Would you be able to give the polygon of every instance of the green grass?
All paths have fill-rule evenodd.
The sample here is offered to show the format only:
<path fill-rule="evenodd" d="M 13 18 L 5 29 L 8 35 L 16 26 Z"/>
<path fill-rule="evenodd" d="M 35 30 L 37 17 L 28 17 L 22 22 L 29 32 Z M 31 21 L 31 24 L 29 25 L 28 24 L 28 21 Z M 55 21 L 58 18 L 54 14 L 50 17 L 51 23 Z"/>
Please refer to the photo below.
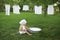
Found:
<path fill-rule="evenodd" d="M 59 13 L 56 15 L 49 15 L 45 16 L 43 15 L 37 15 L 32 12 L 20 12 L 22 13 L 18 15 L 16 14 L 11 13 L 11 15 L 10 16 L 6 16 L 4 12 L 0 12 L 0 40 L 60 40 L 60 14 Z M 23 19 L 26 19 L 27 21 L 27 26 L 30 27 L 38 27 L 42 29 L 43 30 L 37 33 L 33 33 L 32 36 L 30 36 L 26 34 L 21 35 L 18 33 L 17 33 L 19 29 L 19 21 Z"/>

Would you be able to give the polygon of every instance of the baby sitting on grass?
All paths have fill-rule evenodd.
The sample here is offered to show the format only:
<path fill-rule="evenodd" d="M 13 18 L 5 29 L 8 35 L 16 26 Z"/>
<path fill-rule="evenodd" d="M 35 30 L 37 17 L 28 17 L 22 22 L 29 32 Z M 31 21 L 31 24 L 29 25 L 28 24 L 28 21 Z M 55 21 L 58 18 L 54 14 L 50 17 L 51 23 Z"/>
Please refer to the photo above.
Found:
<path fill-rule="evenodd" d="M 19 32 L 21 34 L 27 33 L 28 35 L 32 35 L 29 31 L 29 29 L 26 25 L 27 21 L 24 19 L 19 22 L 20 23 Z"/>

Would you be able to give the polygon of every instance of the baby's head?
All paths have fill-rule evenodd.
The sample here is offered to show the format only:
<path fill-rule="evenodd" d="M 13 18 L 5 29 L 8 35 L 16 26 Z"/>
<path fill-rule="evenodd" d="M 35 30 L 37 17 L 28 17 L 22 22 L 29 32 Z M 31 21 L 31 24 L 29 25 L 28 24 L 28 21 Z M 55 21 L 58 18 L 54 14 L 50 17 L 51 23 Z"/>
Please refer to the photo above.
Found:
<path fill-rule="evenodd" d="M 24 19 L 20 21 L 19 24 L 24 25 L 28 22 Z"/>

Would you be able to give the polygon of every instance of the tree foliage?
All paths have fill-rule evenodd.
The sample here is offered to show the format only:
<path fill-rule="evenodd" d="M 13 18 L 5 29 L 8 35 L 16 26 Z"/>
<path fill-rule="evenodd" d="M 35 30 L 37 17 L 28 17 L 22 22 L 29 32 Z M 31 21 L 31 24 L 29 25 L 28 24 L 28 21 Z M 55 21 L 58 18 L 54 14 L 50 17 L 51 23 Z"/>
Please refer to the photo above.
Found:
<path fill-rule="evenodd" d="M 18 4 L 18 5 L 22 6 L 26 4 L 26 5 L 30 5 L 28 6 L 32 9 L 34 5 L 38 5 L 37 6 L 41 5 L 45 6 L 51 4 L 52 4 L 56 1 L 58 0 L 0 0 L 0 7 L 4 6 L 6 4 L 10 4 L 11 6 L 14 5 Z"/>

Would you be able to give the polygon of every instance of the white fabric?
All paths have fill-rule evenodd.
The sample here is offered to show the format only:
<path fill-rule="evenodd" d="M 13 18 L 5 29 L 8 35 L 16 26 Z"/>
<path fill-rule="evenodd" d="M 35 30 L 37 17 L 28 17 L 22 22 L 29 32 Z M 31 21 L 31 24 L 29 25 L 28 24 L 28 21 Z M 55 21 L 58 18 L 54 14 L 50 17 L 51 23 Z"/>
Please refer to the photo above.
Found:
<path fill-rule="evenodd" d="M 13 13 L 16 14 L 20 14 L 20 10 L 19 12 L 20 8 L 19 5 L 14 5 L 13 8 Z"/>
<path fill-rule="evenodd" d="M 22 26 L 22 30 L 26 30 L 25 26 Z"/>
<path fill-rule="evenodd" d="M 53 15 L 54 13 L 54 9 L 53 5 L 48 5 L 47 11 L 48 15 Z"/>
<path fill-rule="evenodd" d="M 34 10 L 35 14 L 42 14 L 42 6 L 34 6 Z"/>
<path fill-rule="evenodd" d="M 6 15 L 10 15 L 10 6 L 11 5 L 7 4 L 6 3 L 5 8 Z"/>
<path fill-rule="evenodd" d="M 20 31 L 19 32 L 20 34 L 24 34 L 26 32 Z"/>
<path fill-rule="evenodd" d="M 19 24 L 26 24 L 28 22 L 24 19 L 20 21 Z"/>
<path fill-rule="evenodd" d="M 22 30 L 25 30 L 23 31 L 19 31 L 20 34 L 24 34 L 26 29 L 25 26 L 21 25 L 23 26 L 21 26 Z"/>
<path fill-rule="evenodd" d="M 28 11 L 29 10 L 29 6 L 27 5 L 23 5 L 23 9 L 24 11 Z"/>
<path fill-rule="evenodd" d="M 34 11 L 36 15 L 38 10 L 37 7 L 37 6 L 34 6 Z"/>
<path fill-rule="evenodd" d="M 42 6 L 39 6 L 38 9 L 38 13 L 41 14 L 42 14 Z"/>

